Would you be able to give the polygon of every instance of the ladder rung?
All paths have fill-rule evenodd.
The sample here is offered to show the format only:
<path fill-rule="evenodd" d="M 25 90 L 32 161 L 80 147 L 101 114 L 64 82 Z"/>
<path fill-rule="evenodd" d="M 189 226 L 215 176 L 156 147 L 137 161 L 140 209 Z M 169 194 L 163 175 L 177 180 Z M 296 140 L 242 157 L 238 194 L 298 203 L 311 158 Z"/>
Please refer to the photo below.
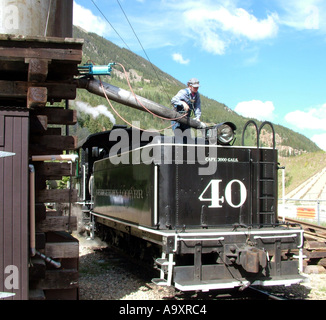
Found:
<path fill-rule="evenodd" d="M 162 258 L 157 258 L 155 261 L 156 264 L 162 266 L 166 266 L 171 265 L 169 264 L 175 265 L 175 262 L 172 262 L 172 263 L 167 260 L 168 259 Z"/>
<path fill-rule="evenodd" d="M 155 260 L 156 264 L 161 266 L 166 265 L 168 265 L 168 260 L 163 258 L 159 258 Z"/>

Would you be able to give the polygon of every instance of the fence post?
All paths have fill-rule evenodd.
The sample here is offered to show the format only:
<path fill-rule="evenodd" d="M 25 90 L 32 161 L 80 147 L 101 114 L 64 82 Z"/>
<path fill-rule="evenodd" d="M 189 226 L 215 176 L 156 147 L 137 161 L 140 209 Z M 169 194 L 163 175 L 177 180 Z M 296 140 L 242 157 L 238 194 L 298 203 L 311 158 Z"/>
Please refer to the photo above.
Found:
<path fill-rule="evenodd" d="M 317 222 L 319 226 L 320 224 L 320 200 L 317 200 Z"/>

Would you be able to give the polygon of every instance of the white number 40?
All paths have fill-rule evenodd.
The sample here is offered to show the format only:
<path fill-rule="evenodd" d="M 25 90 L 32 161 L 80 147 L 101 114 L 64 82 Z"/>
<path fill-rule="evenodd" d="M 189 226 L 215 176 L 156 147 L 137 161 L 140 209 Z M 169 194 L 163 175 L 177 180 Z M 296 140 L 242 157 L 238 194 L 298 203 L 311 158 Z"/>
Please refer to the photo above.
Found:
<path fill-rule="evenodd" d="M 212 208 L 221 208 L 225 200 L 230 206 L 234 208 L 238 208 L 243 205 L 247 198 L 247 191 L 245 185 L 239 180 L 233 180 L 228 183 L 225 189 L 225 197 L 223 196 L 220 197 L 220 184 L 223 180 L 219 180 L 211 180 L 199 197 L 199 201 L 209 201 L 212 203 L 207 207 Z M 240 202 L 236 204 L 233 203 L 232 196 L 232 188 L 234 184 L 238 184 L 240 189 Z M 210 188 L 211 193 L 210 197 L 203 198 L 206 191 Z"/>

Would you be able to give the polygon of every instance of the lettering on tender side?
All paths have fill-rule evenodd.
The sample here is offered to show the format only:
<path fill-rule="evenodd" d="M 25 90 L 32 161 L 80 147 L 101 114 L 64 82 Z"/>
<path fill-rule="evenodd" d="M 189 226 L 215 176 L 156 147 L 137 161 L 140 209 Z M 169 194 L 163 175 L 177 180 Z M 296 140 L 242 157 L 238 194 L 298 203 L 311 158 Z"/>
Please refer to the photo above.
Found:
<path fill-rule="evenodd" d="M 211 157 L 207 157 L 206 156 L 205 161 L 210 162 L 239 162 L 239 159 L 237 158 L 221 158 Z"/>
<path fill-rule="evenodd" d="M 97 189 L 96 191 L 96 195 L 99 196 L 120 196 L 127 197 L 131 199 L 143 199 L 144 197 L 143 190 L 141 189 L 136 189 L 130 188 L 132 189 Z"/>

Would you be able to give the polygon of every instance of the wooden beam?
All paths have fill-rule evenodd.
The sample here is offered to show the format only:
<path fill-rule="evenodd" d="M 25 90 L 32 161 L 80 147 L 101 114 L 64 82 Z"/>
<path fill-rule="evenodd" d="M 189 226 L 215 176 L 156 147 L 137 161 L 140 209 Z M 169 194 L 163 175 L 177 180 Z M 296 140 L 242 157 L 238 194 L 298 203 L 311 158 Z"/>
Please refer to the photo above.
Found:
<path fill-rule="evenodd" d="M 83 39 L 73 38 L 49 37 L 43 37 L 35 36 L 37 37 L 29 36 L 25 36 L 23 37 L 19 35 L 9 34 L 0 34 L 0 46 L 9 47 L 44 47 L 49 48 L 47 47 L 66 49 L 73 48 L 78 49 L 78 48 L 82 49 L 82 44 L 83 46 L 84 40 Z"/>
<path fill-rule="evenodd" d="M 31 143 L 36 144 L 38 144 L 51 147 L 52 146 L 56 144 L 60 144 L 60 149 L 67 150 L 72 150 L 76 148 L 77 142 L 77 137 L 73 136 L 68 136 L 46 135 L 40 136 L 33 136 L 31 139 Z"/>
<path fill-rule="evenodd" d="M 48 189 L 44 190 L 40 190 L 36 193 L 35 197 L 35 201 L 38 202 L 49 203 L 47 202 L 62 203 L 76 202 L 77 200 L 77 190 L 75 189 L 70 190 L 68 189 Z"/>
<path fill-rule="evenodd" d="M 3 42 L 0 42 L 0 48 L 1 46 L 0 54 L 0 58 L 3 57 L 7 59 L 10 57 L 10 60 L 19 59 L 33 58 L 38 59 L 57 60 L 62 61 L 69 61 L 77 63 L 80 63 L 82 59 L 82 50 L 70 48 L 66 49 L 66 48 L 63 49 L 51 47 L 37 47 L 33 48 L 29 47 L 23 48 L 25 47 L 8 47 L 2 46 Z"/>
<path fill-rule="evenodd" d="M 60 290 L 44 290 L 45 295 L 47 300 L 70 300 L 68 301 L 74 300 L 78 300 L 79 298 L 79 288 L 77 287 L 75 288 Z"/>
<path fill-rule="evenodd" d="M 43 82 L 46 80 L 48 73 L 48 65 L 50 61 L 45 59 L 37 59 L 34 58 L 30 59 L 26 59 L 26 62 L 29 63 L 28 72 L 28 81 L 31 82 Z"/>
<path fill-rule="evenodd" d="M 47 88 L 47 97 L 48 97 L 47 101 L 68 99 L 73 100 L 76 98 L 76 86 L 75 84 L 60 82 L 38 82 L 36 87 Z M 26 99 L 27 97 L 29 87 L 35 85 L 35 83 L 24 81 L 16 81 L 0 80 L 0 99 Z"/>
<path fill-rule="evenodd" d="M 46 107 L 48 108 L 38 109 L 34 111 L 31 111 L 32 114 L 44 115 L 48 117 L 48 124 L 56 124 L 69 125 L 73 125 L 77 123 L 77 110 L 65 109 L 61 107 Z"/>
<path fill-rule="evenodd" d="M 66 162 L 61 163 L 59 162 L 36 162 L 34 163 L 36 175 L 45 176 L 47 180 L 58 180 L 62 179 L 63 176 L 69 176 L 74 175 L 75 168 L 75 164 L 71 164 Z"/>
<path fill-rule="evenodd" d="M 46 219 L 36 224 L 36 231 L 39 232 L 50 232 L 59 231 L 76 230 L 77 228 L 77 217 L 75 216 L 67 217 L 69 216 L 48 216 Z"/>
<path fill-rule="evenodd" d="M 326 258 L 322 258 L 324 259 L 320 259 L 317 264 L 324 267 L 325 269 L 326 267 Z"/>
<path fill-rule="evenodd" d="M 45 207 L 44 203 L 35 203 L 35 221 L 38 222 L 43 220 L 46 219 L 46 205 Z"/>
<path fill-rule="evenodd" d="M 18 81 L 10 81 L 0 80 L 0 98 L 11 98 L 22 99 L 27 97 L 27 93 L 28 87 L 26 82 Z"/>
<path fill-rule="evenodd" d="M 35 280 L 46 277 L 45 276 L 46 268 L 46 264 L 44 260 L 37 256 L 31 258 L 31 262 L 32 262 L 29 268 L 29 279 L 31 280 Z"/>
<path fill-rule="evenodd" d="M 308 240 L 304 242 L 306 243 L 305 244 L 304 247 L 309 250 L 309 249 L 312 250 L 316 249 L 318 250 L 322 250 L 326 251 L 326 242 L 317 241 L 313 241 Z"/>
<path fill-rule="evenodd" d="M 303 250 L 304 255 L 306 255 L 308 259 L 317 259 L 326 258 L 326 251 L 322 251 L 316 250 L 312 251 L 303 249 L 305 250 Z"/>
<path fill-rule="evenodd" d="M 69 233 L 64 231 L 58 231 L 54 232 L 51 232 L 47 234 L 47 241 L 50 242 L 78 242 L 78 239 L 77 239 Z"/>
<path fill-rule="evenodd" d="M 57 128 L 51 127 L 53 128 L 47 128 L 47 130 L 43 133 L 46 135 L 55 135 L 60 136 L 62 133 L 62 128 L 60 127 L 55 127 Z"/>
<path fill-rule="evenodd" d="M 36 250 L 44 250 L 45 248 L 46 240 L 46 236 L 44 232 L 37 232 L 35 233 L 36 239 L 35 238 L 36 246 Z"/>
<path fill-rule="evenodd" d="M 30 149 L 30 155 L 43 155 L 58 154 L 62 154 L 63 150 L 75 150 L 77 146 L 77 137 L 71 136 L 48 136 L 35 136 L 31 138 Z"/>
<path fill-rule="evenodd" d="M 50 243 L 46 243 L 45 250 L 45 255 L 54 258 L 54 259 L 59 258 L 78 258 L 79 256 L 79 243 L 77 242 L 52 242 Z"/>
<path fill-rule="evenodd" d="M 48 125 L 47 116 L 43 115 L 31 115 L 30 118 L 30 132 L 31 134 L 35 133 L 38 134 L 42 134 L 46 132 Z"/>
<path fill-rule="evenodd" d="M 45 107 L 46 104 L 48 99 L 48 91 L 46 87 L 29 87 L 27 93 L 27 106 L 28 108 L 39 107 Z"/>
<path fill-rule="evenodd" d="M 38 283 L 38 288 L 42 288 L 43 290 L 52 289 L 64 289 L 77 288 L 78 286 L 78 270 L 76 269 L 59 269 L 55 270 L 47 270 L 45 273 L 45 278 L 40 280 L 39 285 Z"/>
<path fill-rule="evenodd" d="M 47 299 L 45 297 L 44 291 L 41 289 L 30 289 L 29 292 L 29 300 L 43 300 Z"/>

